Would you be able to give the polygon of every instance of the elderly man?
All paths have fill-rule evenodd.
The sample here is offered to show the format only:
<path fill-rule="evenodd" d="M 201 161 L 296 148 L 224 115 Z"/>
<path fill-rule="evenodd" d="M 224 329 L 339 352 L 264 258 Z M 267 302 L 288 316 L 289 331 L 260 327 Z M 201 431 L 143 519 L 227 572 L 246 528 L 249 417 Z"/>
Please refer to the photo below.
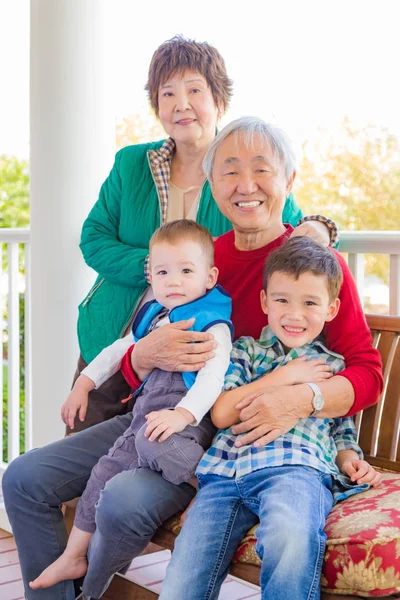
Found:
<path fill-rule="evenodd" d="M 258 119 L 248 118 L 232 122 L 215 138 L 204 161 L 204 168 L 220 211 L 231 220 L 234 230 L 218 239 L 215 248 L 216 263 L 220 271 L 219 283 L 231 293 L 236 337 L 245 334 L 258 338 L 267 320 L 259 304 L 259 295 L 262 288 L 262 266 L 268 253 L 287 240 L 294 228 L 282 222 L 282 207 L 295 179 L 295 160 L 290 144 L 282 132 Z M 81 494 L 94 465 L 129 425 L 132 415 L 118 417 L 26 455 L 11 464 L 3 481 L 4 493 L 8 512 L 21 546 L 29 538 L 30 556 L 25 561 L 24 579 L 30 580 L 47 565 L 61 549 L 56 548 L 57 540 L 66 539 L 59 505 Z M 195 494 L 191 485 L 185 483 L 175 487 L 156 472 L 141 468 L 133 472 L 123 472 L 111 480 L 102 493 L 97 509 L 96 529 L 89 551 L 89 569 L 84 582 L 84 592 L 94 598 L 100 597 L 114 573 L 123 569 L 144 549 L 159 525 L 176 512 L 185 509 Z M 354 413 L 376 402 L 382 385 L 379 354 L 371 347 L 370 336 L 353 279 L 343 263 L 344 281 L 340 295 L 342 306 L 341 314 L 324 330 L 328 347 L 344 356 L 348 368 L 319 386 L 325 403 L 320 413 L 327 418 Z M 198 370 L 212 354 L 214 344 L 208 333 L 186 332 L 188 322 L 163 327 L 151 333 L 139 342 L 124 361 L 124 374 L 134 388 L 139 385 L 141 376 L 156 366 L 165 370 Z M 244 445 L 257 439 L 264 443 L 291 429 L 301 417 L 310 415 L 315 409 L 315 398 L 309 385 L 297 385 L 295 395 L 289 386 L 263 393 L 240 413 L 241 424 L 236 427 L 236 433 L 248 432 L 240 440 Z M 52 590 L 37 590 L 31 598 L 75 598 L 70 586 L 49 597 L 43 594 Z M 53 557 L 41 555 L 42 549 L 52 546 Z"/>

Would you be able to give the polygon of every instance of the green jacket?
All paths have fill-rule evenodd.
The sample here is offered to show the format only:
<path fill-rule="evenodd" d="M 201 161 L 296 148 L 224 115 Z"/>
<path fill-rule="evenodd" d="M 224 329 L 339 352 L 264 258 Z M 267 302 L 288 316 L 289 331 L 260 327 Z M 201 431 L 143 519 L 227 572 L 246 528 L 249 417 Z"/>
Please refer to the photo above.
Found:
<path fill-rule="evenodd" d="M 86 263 L 99 274 L 93 286 L 79 307 L 78 334 L 81 353 L 86 362 L 90 362 L 102 349 L 121 337 L 126 329 L 138 302 L 148 287 L 144 275 L 144 265 L 148 252 L 150 239 L 155 229 L 161 225 L 160 197 L 150 165 L 148 154 L 150 150 L 158 150 L 164 144 L 160 142 L 128 146 L 117 153 L 114 165 L 108 177 L 101 187 L 99 198 L 86 219 L 83 226 L 80 246 Z M 203 186 L 196 220 L 209 229 L 213 236 L 218 236 L 232 229 L 230 222 L 222 215 L 213 199 L 208 181 Z M 302 215 L 291 194 L 286 201 L 283 214 L 283 221 L 295 225 Z"/>

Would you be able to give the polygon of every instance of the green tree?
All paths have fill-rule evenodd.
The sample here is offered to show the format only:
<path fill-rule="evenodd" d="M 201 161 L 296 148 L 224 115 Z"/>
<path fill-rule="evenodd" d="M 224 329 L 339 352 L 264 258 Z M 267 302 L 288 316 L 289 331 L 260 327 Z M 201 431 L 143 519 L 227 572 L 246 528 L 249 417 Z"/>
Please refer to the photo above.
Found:
<path fill-rule="evenodd" d="M 14 156 L 0 155 L 0 228 L 27 227 L 29 224 L 29 174 L 28 161 L 19 159 Z"/>
<path fill-rule="evenodd" d="M 299 165 L 298 179 L 295 185 L 295 195 L 299 204 L 305 212 L 323 212 L 333 217 L 342 230 L 400 230 L 400 140 L 386 130 L 368 126 L 361 130 L 353 128 L 346 119 L 339 133 L 335 138 L 324 139 L 312 147 L 308 142 L 304 142 L 302 155 Z"/>
<path fill-rule="evenodd" d="M 306 214 L 319 213 L 329 216 L 335 220 L 341 230 L 400 230 L 400 140 L 386 130 L 370 126 L 360 129 L 353 128 L 348 120 L 344 120 L 340 132 L 330 139 L 321 138 L 318 144 L 312 145 L 305 141 L 303 145 L 298 174 L 294 190 L 296 200 Z M 377 255 L 366 255 L 366 273 L 379 275 L 386 283 L 388 279 L 388 258 Z"/>

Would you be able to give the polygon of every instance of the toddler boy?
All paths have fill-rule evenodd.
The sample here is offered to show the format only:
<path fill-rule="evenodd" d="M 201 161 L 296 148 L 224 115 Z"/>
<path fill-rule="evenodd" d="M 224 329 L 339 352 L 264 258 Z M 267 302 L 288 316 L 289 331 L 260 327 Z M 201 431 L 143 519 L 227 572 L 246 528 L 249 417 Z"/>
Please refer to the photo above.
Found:
<path fill-rule="evenodd" d="M 220 286 L 216 286 L 218 270 L 214 265 L 214 249 L 212 237 L 208 230 L 191 220 L 180 220 L 165 224 L 156 231 L 150 241 L 151 282 L 155 300 L 142 306 L 133 323 L 132 330 L 135 340 L 139 340 L 155 328 L 185 319 L 195 318 L 193 329 L 212 333 L 218 345 L 215 354 L 197 374 L 190 372 L 167 372 L 156 369 L 149 373 L 139 391 L 133 411 L 133 419 L 128 429 L 115 443 L 107 455 L 102 457 L 93 469 L 84 493 L 78 503 L 74 525 L 64 554 L 29 585 L 34 589 L 52 586 L 60 580 L 81 578 L 87 571 L 87 550 L 95 528 L 95 506 L 101 492 L 107 481 L 122 471 L 146 467 L 160 471 L 165 479 L 177 485 L 187 481 L 195 485 L 193 480 L 196 467 L 204 451 L 211 443 L 215 430 L 208 413 L 223 387 L 225 374 L 228 369 L 232 334 L 230 298 Z M 109 373 L 100 373 L 103 381 L 116 372 L 111 345 L 82 372 L 63 408 L 64 421 L 74 420 L 77 410 L 84 416 L 88 400 L 88 394 L 104 365 L 110 365 Z"/>

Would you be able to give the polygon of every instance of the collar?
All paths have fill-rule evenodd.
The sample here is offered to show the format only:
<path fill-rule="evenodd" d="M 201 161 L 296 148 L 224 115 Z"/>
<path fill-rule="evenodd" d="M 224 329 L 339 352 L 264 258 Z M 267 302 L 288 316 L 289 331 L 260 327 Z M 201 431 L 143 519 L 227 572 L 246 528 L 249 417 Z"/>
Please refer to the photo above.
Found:
<path fill-rule="evenodd" d="M 155 167 L 163 163 L 171 161 L 175 150 L 175 142 L 170 136 L 163 144 L 159 149 L 155 150 L 151 150 L 147 153 L 151 162 Z"/>
<path fill-rule="evenodd" d="M 268 324 L 262 331 L 260 337 L 256 342 L 264 349 L 274 348 L 278 356 L 284 356 L 291 357 L 293 353 L 293 358 L 297 358 L 299 348 L 291 349 L 287 354 L 285 351 L 280 341 L 272 331 Z M 312 350 L 317 350 L 328 354 L 336 358 L 339 358 L 343 360 L 343 356 L 328 349 L 325 345 L 323 336 L 321 335 L 313 341 L 306 344 L 301 347 L 302 353 L 308 353 Z"/>

